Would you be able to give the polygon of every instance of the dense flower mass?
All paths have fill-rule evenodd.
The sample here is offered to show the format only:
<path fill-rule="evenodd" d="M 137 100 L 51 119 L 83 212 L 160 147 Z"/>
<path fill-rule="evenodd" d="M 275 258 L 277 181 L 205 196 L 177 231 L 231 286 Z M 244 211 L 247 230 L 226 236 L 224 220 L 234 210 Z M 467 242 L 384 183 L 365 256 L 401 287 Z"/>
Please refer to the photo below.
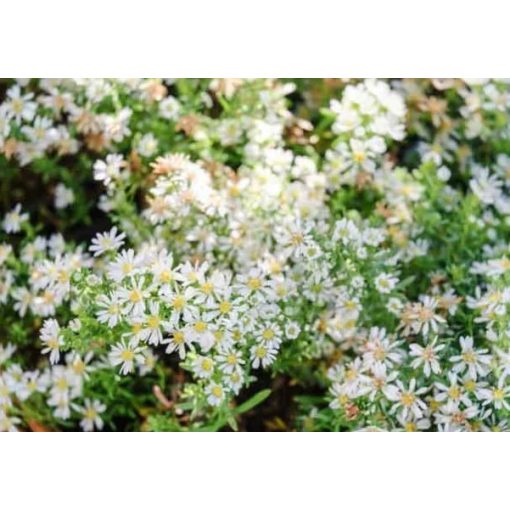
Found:
<path fill-rule="evenodd" d="M 498 80 L 180 79 L 25 79 L 0 81 L 0 334 L 0 430 L 317 430 L 484 431 L 508 429 L 510 413 L 510 84 Z"/>

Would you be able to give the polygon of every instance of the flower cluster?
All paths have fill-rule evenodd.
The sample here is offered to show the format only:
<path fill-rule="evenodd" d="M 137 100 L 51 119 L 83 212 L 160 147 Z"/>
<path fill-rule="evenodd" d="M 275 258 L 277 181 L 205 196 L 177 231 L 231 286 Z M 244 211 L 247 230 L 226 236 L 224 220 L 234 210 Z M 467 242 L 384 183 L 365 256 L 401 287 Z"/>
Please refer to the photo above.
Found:
<path fill-rule="evenodd" d="M 152 357 L 152 349 L 160 347 L 183 362 L 183 366 L 192 372 L 209 404 L 218 406 L 229 395 L 237 395 L 249 378 L 250 368 L 268 367 L 274 360 L 283 341 L 295 339 L 299 333 L 299 327 L 293 322 L 287 320 L 279 305 L 282 296 L 279 290 L 280 280 L 261 268 L 254 268 L 243 274 L 233 275 L 230 271 L 212 270 L 207 262 L 175 264 L 171 254 L 154 246 L 148 246 L 136 252 L 132 249 L 122 251 L 109 261 L 103 261 L 104 272 L 101 276 L 79 272 L 73 276 L 73 292 L 77 295 L 73 311 L 76 315 L 66 333 L 68 343 L 94 336 L 104 347 L 105 362 L 118 369 L 120 374 L 127 375 L 147 362 L 147 356 Z M 42 331 L 41 340 L 46 339 L 45 328 L 52 328 L 52 338 L 58 337 L 58 325 L 49 318 Z M 59 344 L 51 352 L 57 362 Z"/>
<path fill-rule="evenodd" d="M 270 402 L 257 420 L 257 428 L 315 430 L 507 430 L 510 415 L 510 87 L 504 80 L 391 80 L 165 79 L 8 80 L 0 85 L 0 152 L 2 203 L 0 226 L 0 430 L 189 430 L 250 429 L 255 406 Z"/>
<path fill-rule="evenodd" d="M 367 80 L 359 85 L 349 85 L 345 88 L 341 101 L 332 98 L 330 105 L 331 114 L 335 116 L 331 130 L 337 137 L 331 149 L 326 152 L 326 163 L 324 168 L 329 178 L 329 187 L 335 187 L 345 184 L 353 184 L 365 179 L 370 179 L 377 167 L 381 165 L 383 157 L 387 150 L 387 141 L 404 139 L 405 133 L 404 119 L 406 111 L 405 103 L 399 94 L 391 90 L 387 83 L 375 80 Z"/>

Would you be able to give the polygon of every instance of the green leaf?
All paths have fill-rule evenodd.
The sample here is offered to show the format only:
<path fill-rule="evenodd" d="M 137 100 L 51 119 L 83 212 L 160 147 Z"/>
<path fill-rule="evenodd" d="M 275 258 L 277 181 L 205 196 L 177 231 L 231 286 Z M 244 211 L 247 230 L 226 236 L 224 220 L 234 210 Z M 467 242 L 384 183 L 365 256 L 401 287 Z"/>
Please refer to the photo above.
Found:
<path fill-rule="evenodd" d="M 246 412 L 250 410 L 258 405 L 268 398 L 271 392 L 268 388 L 259 392 L 239 406 L 233 410 L 233 414 L 238 415 Z"/>
<path fill-rule="evenodd" d="M 256 394 L 242 404 L 231 411 L 228 415 L 224 415 L 218 418 L 216 422 L 209 426 L 204 427 L 194 430 L 202 432 L 210 432 L 219 430 L 228 423 L 232 429 L 237 431 L 237 424 L 235 421 L 235 417 L 252 409 L 261 403 L 269 397 L 271 390 L 265 389 Z"/>
<path fill-rule="evenodd" d="M 233 429 L 231 430 L 238 431 L 238 428 L 237 423 L 234 417 L 235 416 L 230 416 L 227 421 L 228 425 Z"/>

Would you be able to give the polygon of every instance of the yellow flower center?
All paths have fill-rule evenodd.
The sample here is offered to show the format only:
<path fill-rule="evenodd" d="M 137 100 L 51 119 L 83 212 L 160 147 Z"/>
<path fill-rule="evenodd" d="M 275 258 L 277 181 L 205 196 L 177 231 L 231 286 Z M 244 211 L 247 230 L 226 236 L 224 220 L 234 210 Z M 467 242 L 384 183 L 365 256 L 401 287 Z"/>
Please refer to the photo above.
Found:
<path fill-rule="evenodd" d="M 383 348 L 379 346 L 374 351 L 374 358 L 378 361 L 383 361 L 386 357 L 386 352 Z"/>
<path fill-rule="evenodd" d="M 67 283 L 69 280 L 69 274 L 68 272 L 64 270 L 60 270 L 58 273 L 58 277 L 57 278 L 60 283 Z"/>
<path fill-rule="evenodd" d="M 232 304 L 226 301 L 224 301 L 220 303 L 219 308 L 220 313 L 225 314 L 231 311 L 232 307 Z"/>
<path fill-rule="evenodd" d="M 356 151 L 355 153 L 354 151 L 353 157 L 354 161 L 359 164 L 360 163 L 362 163 L 366 158 L 366 156 L 364 152 L 360 151 Z"/>
<path fill-rule="evenodd" d="M 401 402 L 403 406 L 408 407 L 412 406 L 414 403 L 416 399 L 415 395 L 409 392 L 404 392 L 401 397 Z"/>
<path fill-rule="evenodd" d="M 282 267 L 280 263 L 277 261 L 272 261 L 270 265 L 270 271 L 273 273 L 279 273 L 282 271 Z"/>
<path fill-rule="evenodd" d="M 284 284 L 278 284 L 276 287 L 276 292 L 279 297 L 283 297 L 286 296 L 287 292 L 287 290 Z"/>
<path fill-rule="evenodd" d="M 173 279 L 172 274 L 170 271 L 163 271 L 160 276 L 161 281 L 165 283 L 168 283 Z"/>
<path fill-rule="evenodd" d="M 358 374 L 358 372 L 354 369 L 350 369 L 346 371 L 345 378 L 347 381 L 351 381 L 355 380 Z"/>
<path fill-rule="evenodd" d="M 125 362 L 128 362 L 133 361 L 134 357 L 134 352 L 130 350 L 125 350 L 120 354 L 120 358 Z"/>
<path fill-rule="evenodd" d="M 255 353 L 256 357 L 261 358 L 265 357 L 267 353 L 267 349 L 262 346 L 258 346 L 255 351 Z"/>
<path fill-rule="evenodd" d="M 66 379 L 65 378 L 61 378 L 57 381 L 56 386 L 57 388 L 62 391 L 66 390 L 68 387 L 68 383 Z"/>
<path fill-rule="evenodd" d="M 173 299 L 172 304 L 173 308 L 177 309 L 175 310 L 180 310 L 185 306 L 186 302 L 185 298 L 181 295 L 178 295 Z"/>
<path fill-rule="evenodd" d="M 115 304 L 109 305 L 108 312 L 110 315 L 114 315 L 119 313 L 119 306 Z"/>
<path fill-rule="evenodd" d="M 85 417 L 90 420 L 93 420 L 97 418 L 97 413 L 95 409 L 91 408 L 87 408 L 85 412 Z"/>
<path fill-rule="evenodd" d="M 275 336 L 275 335 L 274 331 L 268 328 L 263 331 L 262 336 L 266 341 L 272 340 Z"/>
<path fill-rule="evenodd" d="M 503 257 L 500 261 L 501 268 L 506 271 L 506 270 L 510 269 L 510 259 L 506 258 L 508 257 Z"/>
<path fill-rule="evenodd" d="M 203 292 L 206 294 L 211 294 L 214 288 L 213 284 L 210 282 L 205 282 L 201 287 L 202 292 Z"/>
<path fill-rule="evenodd" d="M 296 233 L 291 236 L 291 243 L 295 246 L 297 246 L 303 243 L 304 239 L 303 235 L 300 233 Z"/>
<path fill-rule="evenodd" d="M 470 379 L 470 380 L 465 381 L 464 385 L 465 389 L 469 392 L 471 392 L 475 391 L 476 387 L 476 383 L 475 381 Z"/>
<path fill-rule="evenodd" d="M 494 400 L 503 400 L 505 395 L 505 393 L 502 389 L 496 388 L 494 388 L 493 391 L 493 396 Z"/>
<path fill-rule="evenodd" d="M 173 335 L 173 342 L 179 345 L 183 343 L 184 341 L 184 335 L 182 332 L 178 331 L 175 331 Z"/>
<path fill-rule="evenodd" d="M 129 300 L 133 303 L 137 303 L 141 301 L 143 297 L 141 292 L 137 289 L 133 289 L 129 294 Z"/>
<path fill-rule="evenodd" d="M 338 396 L 337 399 L 340 405 L 344 406 L 349 402 L 349 398 L 346 395 L 342 394 Z"/>
<path fill-rule="evenodd" d="M 72 367 L 74 372 L 79 375 L 84 373 L 86 368 L 85 363 L 81 360 L 75 360 Z"/>
<path fill-rule="evenodd" d="M 55 297 L 53 293 L 47 290 L 47 291 L 44 292 L 43 297 L 43 301 L 47 304 L 51 304 L 55 301 Z"/>
<path fill-rule="evenodd" d="M 55 337 L 50 339 L 49 339 L 47 343 L 51 350 L 52 349 L 58 349 L 59 347 L 59 343 L 57 338 Z"/>
<path fill-rule="evenodd" d="M 147 321 L 147 324 L 150 329 L 156 329 L 159 327 L 160 323 L 161 322 L 159 317 L 157 316 L 150 316 Z"/>
<path fill-rule="evenodd" d="M 199 321 L 195 323 L 194 328 L 197 333 L 201 333 L 205 332 L 207 328 L 207 324 L 206 323 L 202 321 Z"/>
<path fill-rule="evenodd" d="M 203 370 L 208 372 L 212 370 L 213 366 L 213 363 L 211 359 L 207 358 L 203 359 L 205 360 L 202 360 L 201 366 Z"/>
<path fill-rule="evenodd" d="M 217 398 L 221 398 L 223 394 L 222 388 L 219 386 L 215 386 L 211 391 L 212 395 L 216 397 Z"/>
<path fill-rule="evenodd" d="M 256 278 L 250 278 L 247 283 L 249 289 L 253 291 L 258 289 L 261 287 L 261 283 L 260 279 Z"/>
<path fill-rule="evenodd" d="M 23 107 L 24 105 L 22 100 L 16 98 L 11 101 L 11 105 L 12 109 L 16 114 L 20 114 L 23 110 Z"/>
<path fill-rule="evenodd" d="M 463 352 L 462 357 L 463 361 L 468 364 L 472 364 L 476 362 L 476 356 L 474 352 L 472 351 L 468 351 L 464 353 Z"/>

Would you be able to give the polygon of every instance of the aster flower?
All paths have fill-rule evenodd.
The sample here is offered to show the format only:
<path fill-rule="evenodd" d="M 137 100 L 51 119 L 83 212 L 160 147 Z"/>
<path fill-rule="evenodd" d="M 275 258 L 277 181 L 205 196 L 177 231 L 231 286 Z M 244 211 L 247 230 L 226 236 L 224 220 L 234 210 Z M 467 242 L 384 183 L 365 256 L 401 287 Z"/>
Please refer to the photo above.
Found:
<path fill-rule="evenodd" d="M 101 255 L 106 252 L 116 250 L 124 244 L 124 240 L 126 236 L 125 233 L 118 233 L 117 227 L 113 227 L 110 231 L 98 234 L 96 236 L 92 241 L 91 245 L 89 249 L 96 257 Z"/>

